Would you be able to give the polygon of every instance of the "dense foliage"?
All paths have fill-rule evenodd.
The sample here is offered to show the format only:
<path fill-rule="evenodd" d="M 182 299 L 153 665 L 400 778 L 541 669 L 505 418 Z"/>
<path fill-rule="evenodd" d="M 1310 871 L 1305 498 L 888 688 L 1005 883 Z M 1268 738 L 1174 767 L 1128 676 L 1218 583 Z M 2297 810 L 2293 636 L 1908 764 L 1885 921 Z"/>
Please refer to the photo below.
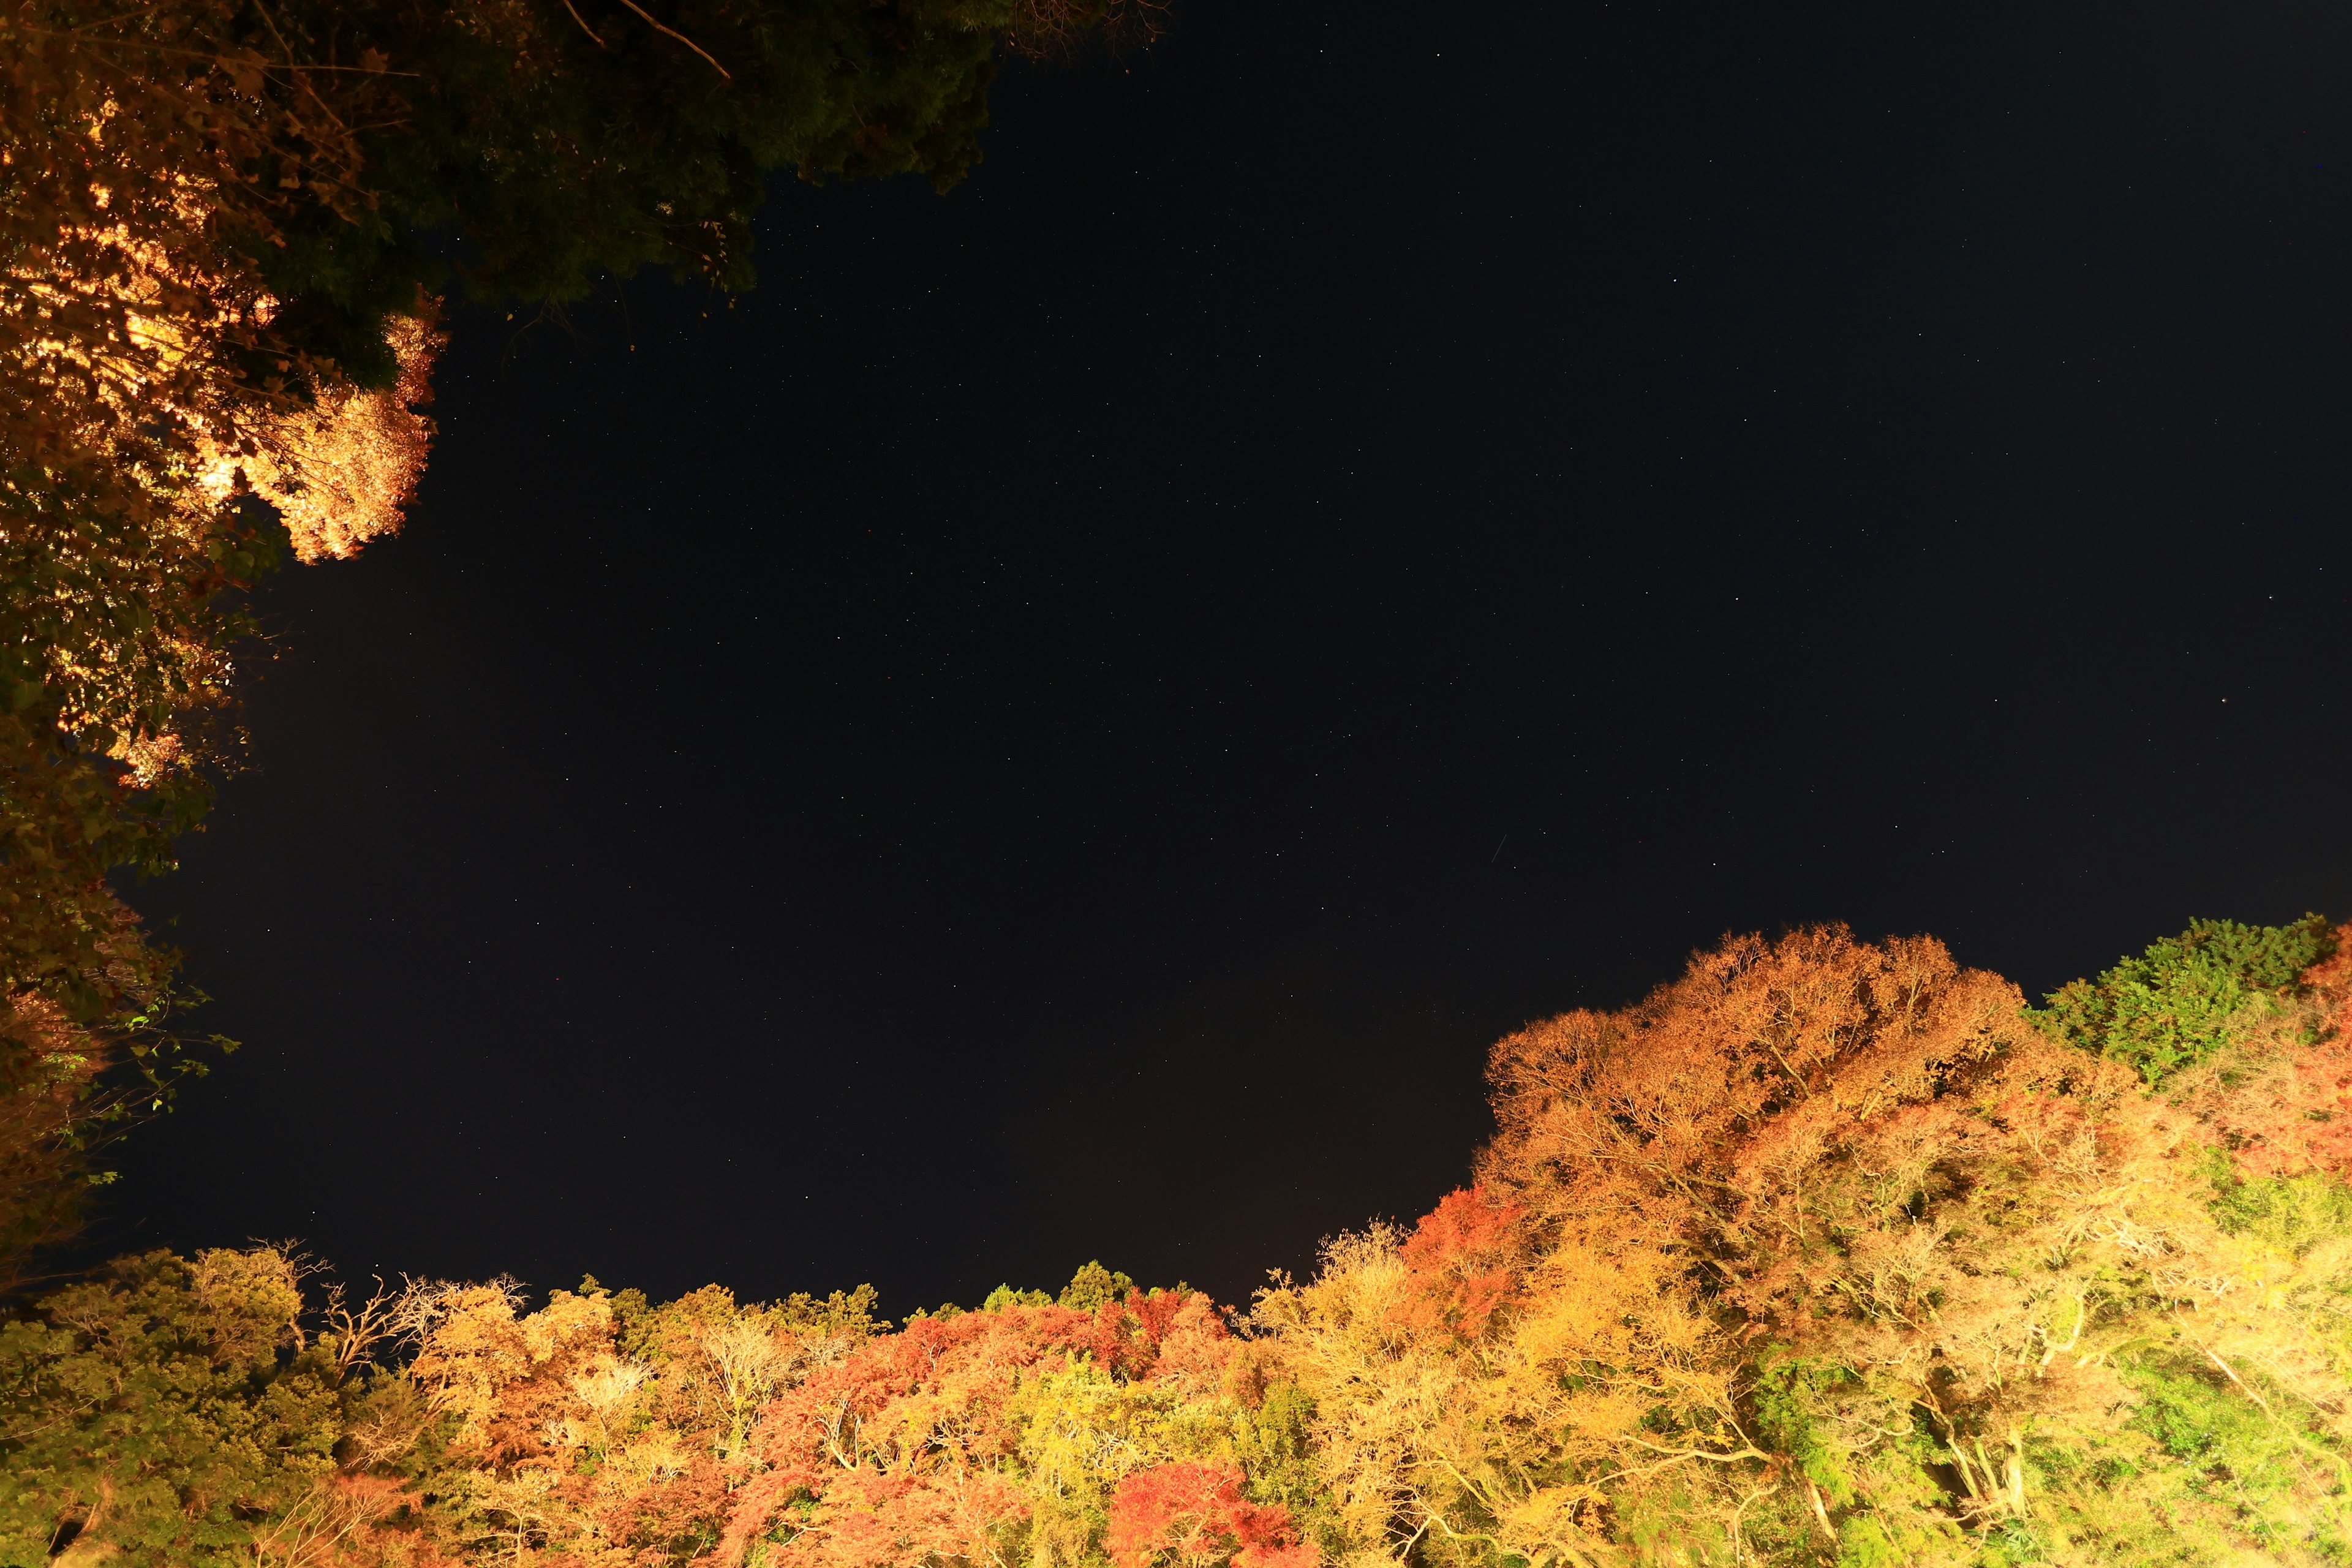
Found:
<path fill-rule="evenodd" d="M 1498 1042 L 1491 1058 L 1498 1130 L 1463 1188 L 1411 1227 L 1380 1224 L 1329 1242 L 1315 1279 L 1278 1279 L 1244 1311 L 1087 1265 L 1059 1295 L 1003 1288 L 978 1307 L 879 1321 L 871 1290 L 751 1305 L 714 1286 L 664 1305 L 588 1280 L 532 1308 L 512 1284 L 411 1283 L 356 1303 L 278 1250 L 133 1258 L 28 1306 L 0 1335 L 0 1563 L 612 1565 L 703 1563 L 776 1568 L 1549 1568 L 1587 1564 L 2322 1563 L 2352 1548 L 2352 953 L 2315 918 L 2278 929 L 2201 923 L 2038 1008 L 1927 938 L 1863 943 L 1838 928 L 1728 941 L 1633 1007 L 1563 1015 Z"/>
<path fill-rule="evenodd" d="M 1277 1279 L 1244 1310 L 1087 1265 L 1058 1295 L 1014 1289 L 889 1324 L 868 1290 L 744 1304 L 716 1286 L 661 1305 L 590 1279 L 532 1302 L 513 1284 L 408 1281 L 356 1297 L 284 1248 L 135 1257 L 39 1296 L 20 1289 L 34 1249 L 71 1232 L 93 1145 L 192 1069 L 169 953 L 146 939 L 110 878 L 165 868 L 228 756 L 242 592 L 282 560 L 345 557 L 399 524 L 434 434 L 424 410 L 448 297 L 559 308 L 604 276 L 656 265 L 724 290 L 748 283 L 750 219 L 768 174 L 961 176 L 973 162 L 996 55 L 1150 15 L 1144 0 L 494 0 L 466 7 L 313 0 L 0 0 L 0 1568 L 45 1563 L 1031 1568 L 1544 1568 L 1625 1563 L 2323 1563 L 2352 1556 L 2352 953 L 2317 916 L 2278 929 L 2205 921 L 2033 1006 L 1924 937 L 1869 945 L 1837 929 L 1730 940 L 1637 1005 L 1534 1024 L 1494 1047 L 1496 1138 L 1427 1216 L 1333 1239 L 1311 1280 Z"/>
<path fill-rule="evenodd" d="M 135 1109 L 160 1106 L 194 1059 L 173 1027 L 174 955 L 150 942 L 109 879 L 169 868 L 176 838 L 200 823 L 230 744 L 235 650 L 252 627 L 241 594 L 284 559 L 345 557 L 398 525 L 433 436 L 424 411 L 446 294 L 559 310 L 605 276 L 657 265 L 724 291 L 750 283 L 750 222 L 768 176 L 923 175 L 944 188 L 975 163 L 994 58 L 1006 44 L 1044 47 L 1150 11 L 1136 0 L 667 0 L 656 14 L 637 0 L 497 0 L 455 8 L 395 0 L 173 0 L 127 6 L 86 0 L 0 0 L 0 1289 L 19 1280 L 34 1248 L 71 1230 L 91 1146 Z"/>
<path fill-rule="evenodd" d="M 2199 921 L 2179 936 L 2158 941 L 2138 958 L 2127 958 L 2093 981 L 2076 981 L 2049 998 L 2043 1017 L 2071 1042 L 2130 1063 L 2153 1085 L 2210 1057 L 2228 1044 L 2233 1025 L 2249 1006 L 2269 1006 L 2307 968 L 2333 948 L 2334 933 L 2328 923 L 2315 915 L 2282 928 L 2250 927 L 2225 921 Z"/>

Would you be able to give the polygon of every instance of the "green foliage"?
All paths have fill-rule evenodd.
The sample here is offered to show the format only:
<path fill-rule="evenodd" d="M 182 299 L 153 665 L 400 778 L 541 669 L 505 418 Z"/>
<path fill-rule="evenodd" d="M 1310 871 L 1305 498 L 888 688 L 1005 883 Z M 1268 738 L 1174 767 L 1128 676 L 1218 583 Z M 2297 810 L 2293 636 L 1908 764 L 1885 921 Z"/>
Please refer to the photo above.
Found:
<path fill-rule="evenodd" d="M 1312 1426 L 1317 1406 L 1311 1394 L 1293 1383 L 1282 1382 L 1267 1387 L 1256 1408 L 1243 1420 L 1236 1438 L 1237 1451 L 1250 1473 L 1278 1494 L 1287 1484 L 1312 1484 Z M 1274 1495 L 1267 1500 L 1289 1500 L 1286 1496 Z"/>
<path fill-rule="evenodd" d="M 1080 1268 L 1058 1297 L 1059 1305 L 1084 1311 L 1093 1311 L 1107 1302 L 1122 1300 L 1134 1289 L 1134 1280 L 1123 1272 L 1112 1272 L 1096 1259 Z"/>
<path fill-rule="evenodd" d="M 1314 1430 L 1317 1405 L 1311 1394 L 1292 1382 L 1277 1382 L 1266 1387 L 1255 1409 L 1242 1409 L 1234 1424 L 1234 1454 L 1248 1479 L 1247 1492 L 1256 1501 L 1286 1506 L 1309 1540 L 1321 1538 L 1328 1550 L 1342 1544 L 1328 1489 L 1318 1472 Z"/>
<path fill-rule="evenodd" d="M 774 1316 L 782 1326 L 801 1332 L 855 1341 L 864 1340 L 877 1331 L 879 1321 L 873 1311 L 879 1296 L 875 1287 L 867 1283 L 847 1292 L 834 1290 L 822 1299 L 804 1292 L 794 1292 L 775 1306 Z"/>
<path fill-rule="evenodd" d="M 1857 1468 L 1858 1489 L 1866 1506 L 1838 1521 L 1839 1568 L 1878 1568 L 1882 1564 L 1920 1564 L 1953 1561 L 1960 1554 L 1963 1534 L 1953 1515 L 1954 1500 L 1927 1467 L 1939 1458 L 1935 1445 L 1915 1431 L 1906 1441 L 1899 1441 L 1867 1458 Z"/>
<path fill-rule="evenodd" d="M 1642 1563 L 1735 1563 L 1738 1561 L 1721 1520 L 1710 1516 L 1702 1499 L 1677 1480 L 1626 1498 L 1620 1511 L 1619 1532 L 1634 1549 Z M 1519 1568 L 1529 1560 L 1515 1552 L 1487 1558 L 1497 1568 Z"/>
<path fill-rule="evenodd" d="M 1815 1483 L 1833 1506 L 1844 1507 L 1853 1500 L 1855 1489 L 1838 1449 L 1826 1438 L 1820 1425 L 1821 1398 L 1855 1381 L 1847 1367 L 1793 1355 L 1786 1346 L 1772 1346 L 1759 1359 L 1751 1391 L 1755 1430 L 1759 1444 L 1787 1457 L 1801 1474 Z"/>
<path fill-rule="evenodd" d="M 2170 1351 L 2142 1357 L 2125 1374 L 2143 1397 L 2129 1417 L 2129 1426 L 2155 1438 L 2168 1455 L 2193 1462 L 2196 1470 L 2225 1479 L 2241 1493 L 2268 1494 L 2291 1484 L 2293 1443 L 2284 1439 L 2271 1418 L 2204 1357 Z"/>
<path fill-rule="evenodd" d="M 1000 1284 L 984 1300 L 981 1310 L 993 1312 L 1002 1310 L 1008 1307 L 1029 1306 L 1045 1306 L 1052 1303 L 1053 1298 L 1043 1290 L 1017 1290 L 1008 1284 Z"/>
<path fill-rule="evenodd" d="M 2070 1044 L 2134 1065 L 2150 1086 L 2211 1057 L 2228 1040 L 2230 1022 L 2248 1006 L 2267 1005 L 2295 984 L 2303 972 L 2335 950 L 2334 928 L 2315 913 L 2284 927 L 2247 926 L 2226 921 L 2196 921 L 2180 935 L 2159 940 L 2137 958 L 2126 957 L 2095 980 L 2076 980 L 2051 995 L 2036 1017 Z"/>
<path fill-rule="evenodd" d="M 209 1251 L 188 1262 L 162 1252 L 117 1260 L 100 1279 L 55 1292 L 31 1315 L 0 1325 L 0 1564 L 21 1568 L 46 1562 L 62 1531 L 112 1548 L 127 1564 L 207 1565 L 252 1563 L 253 1520 L 283 1516 L 336 1472 L 335 1449 L 367 1405 L 368 1380 L 341 1384 L 323 1346 L 299 1335 L 301 1298 L 294 1268 L 283 1255 L 266 1249 L 247 1253 Z"/>
<path fill-rule="evenodd" d="M 2312 1550 L 2341 1562 L 2344 1458 L 2337 1446 L 2307 1427 L 2298 1415 L 2263 1401 L 2261 1371 L 2248 1363 L 2225 1374 L 2210 1357 L 2185 1347 L 2149 1353 L 2126 1369 L 2124 1376 L 2142 1395 L 2128 1425 L 2150 1436 L 2180 1465 L 2167 1479 L 2181 1490 L 2207 1501 L 2269 1551 Z M 2315 1512 L 2305 1495 L 2314 1476 L 2336 1480 L 2331 1507 Z"/>
<path fill-rule="evenodd" d="M 2323 1242 L 2352 1237 L 2352 1189 L 2341 1180 L 2321 1172 L 2288 1178 L 2243 1179 L 2236 1174 L 2224 1152 L 2210 1150 L 2204 1172 L 2216 1189 L 2211 1212 L 2226 1232 L 2256 1237 L 2297 1258 Z"/>
<path fill-rule="evenodd" d="M 1910 1560 L 1902 1543 L 1897 1541 L 1883 1521 L 1873 1515 L 1858 1515 L 1844 1521 L 1839 1531 L 1838 1568 L 1900 1568 Z"/>
<path fill-rule="evenodd" d="M 63 1241 L 77 1232 L 89 1194 L 115 1178 L 97 1163 L 101 1151 L 128 1129 L 169 1109 L 182 1083 L 209 1071 L 208 1054 L 234 1050 L 236 1043 L 220 1036 L 193 1037 L 173 1026 L 175 1009 L 202 1003 L 202 994 L 174 988 L 161 981 L 140 1011 L 118 1018 L 106 1033 L 95 1033 L 37 994 L 0 1003 L 0 1298 L 21 1287 L 40 1248 Z M 130 946 L 132 958 L 146 956 L 142 949 Z"/>

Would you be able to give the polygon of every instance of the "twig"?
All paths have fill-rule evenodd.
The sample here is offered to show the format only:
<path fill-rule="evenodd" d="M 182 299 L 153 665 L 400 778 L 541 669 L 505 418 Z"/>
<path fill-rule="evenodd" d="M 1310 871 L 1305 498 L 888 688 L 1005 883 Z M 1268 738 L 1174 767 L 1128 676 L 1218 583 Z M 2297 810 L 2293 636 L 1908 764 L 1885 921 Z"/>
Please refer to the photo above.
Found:
<path fill-rule="evenodd" d="M 2200 1342 L 2191 1340 L 2202 1352 L 2242 1392 L 2262 1408 L 2266 1417 L 2276 1419 L 2275 1415 L 2262 1395 L 2244 1382 L 2232 1368 L 2210 1348 Z"/>
<path fill-rule="evenodd" d="M 723 78 L 731 80 L 731 75 L 711 56 L 690 38 L 660 22 L 633 0 L 622 0 L 623 4 L 660 32 L 684 44 L 717 69 Z"/>
<path fill-rule="evenodd" d="M 600 47 L 610 47 L 604 39 L 594 32 L 573 6 L 571 0 L 562 0 L 567 12 L 581 27 Z"/>

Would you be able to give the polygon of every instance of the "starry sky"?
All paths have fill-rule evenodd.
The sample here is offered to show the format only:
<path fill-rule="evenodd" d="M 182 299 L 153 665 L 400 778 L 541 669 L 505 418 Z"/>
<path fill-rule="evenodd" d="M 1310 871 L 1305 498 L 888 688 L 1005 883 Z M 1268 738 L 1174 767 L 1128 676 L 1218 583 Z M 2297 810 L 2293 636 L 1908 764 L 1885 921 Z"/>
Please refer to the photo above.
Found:
<path fill-rule="evenodd" d="M 96 1245 L 110 1248 L 299 1237 L 345 1270 L 736 1289 L 750 1299 L 875 1281 L 889 1311 L 1063 1279 L 1087 1259 L 1237 1299 L 1343 1227 L 1431 1207 L 1485 1133 L 1484 1049 L 1526 1019 L 1633 998 L 1721 932 L 1843 919 L 1866 935 L 1927 931 L 2040 993 L 2201 916 L 2352 915 L 2347 501 L 2352 491 L 2352 13 L 2315 5 L 1422 6 L 1183 0 L 1147 53 L 1005 73 L 982 166 L 964 186 L 779 184 L 760 222 L 761 287 L 735 300 L 641 278 L 551 322 L 463 310 L 437 384 L 441 439 L 405 533 L 346 563 L 287 571 L 261 597 L 272 637 L 249 657 L 251 759 L 175 878 L 131 890 L 217 999 L 197 1020 L 245 1047 L 130 1145 Z"/>

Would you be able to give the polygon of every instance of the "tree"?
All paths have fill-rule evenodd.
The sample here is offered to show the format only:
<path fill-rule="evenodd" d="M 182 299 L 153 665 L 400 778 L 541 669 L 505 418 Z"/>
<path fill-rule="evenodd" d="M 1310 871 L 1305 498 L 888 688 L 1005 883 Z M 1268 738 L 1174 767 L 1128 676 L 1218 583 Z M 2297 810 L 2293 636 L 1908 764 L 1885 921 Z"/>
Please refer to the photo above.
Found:
<path fill-rule="evenodd" d="M 338 1488 L 337 1450 L 351 1432 L 386 1415 L 385 1387 L 337 1363 L 331 1342 L 305 1331 L 300 1265 L 281 1250 L 261 1248 L 247 1252 L 207 1251 L 188 1261 L 160 1253 L 119 1260 L 96 1279 L 51 1294 L 34 1315 L 0 1324 L 0 1563 L 37 1564 L 72 1543 L 91 1562 L 111 1554 L 126 1563 L 223 1564 L 252 1563 L 257 1519 L 278 1521 L 280 1542 L 323 1526 L 332 1534 L 397 1491 L 399 1487 Z"/>
<path fill-rule="evenodd" d="M 751 1444 L 759 1472 L 737 1491 L 721 1557 L 728 1561 L 830 1568 L 929 1556 L 973 1562 L 1087 1563 L 1098 1556 L 1115 1490 L 1127 1476 L 1157 1463 L 1230 1458 L 1243 1405 L 1226 1375 L 1242 1351 L 1205 1298 L 1193 1291 L 1127 1289 L 1122 1300 L 1103 1295 L 1111 1273 L 1089 1263 L 1055 1304 L 1003 1289 L 983 1311 L 917 1315 L 895 1334 L 873 1337 L 835 1365 L 819 1367 L 762 1410 Z"/>
<path fill-rule="evenodd" d="M 135 1105 L 161 1108 L 189 1042 L 159 1027 L 173 1003 L 174 954 L 147 941 L 108 879 L 169 869 L 175 839 L 202 822 L 228 742 L 241 594 L 284 559 L 344 558 L 398 525 L 433 434 L 425 405 L 445 294 L 560 310 L 604 278 L 657 265 L 724 291 L 751 284 L 751 219 L 773 171 L 811 179 L 919 174 L 945 189 L 976 163 L 995 57 L 1004 42 L 1079 35 L 1129 14 L 1119 0 L 680 0 L 659 16 L 635 0 L 501 0 L 454 9 L 404 0 L 174 0 L 130 9 L 81 0 L 0 0 L 0 1163 L 26 1178 L 0 1201 L 0 1289 L 22 1274 L 31 1247 L 70 1229 L 94 1140 Z"/>
<path fill-rule="evenodd" d="M 1276 1373 L 1313 1397 L 1312 1454 L 1343 1552 L 1429 1563 L 1807 1563 L 2329 1560 L 2346 1540 L 2347 1348 L 2330 1304 L 2352 1285 L 2352 1191 L 2312 1160 L 2333 1143 L 2293 1141 L 2303 1106 L 2340 1098 L 2341 969 L 2293 967 L 2335 942 L 2308 926 L 2237 932 L 2233 952 L 2288 955 L 2256 976 L 2267 993 L 2221 1013 L 2198 1067 L 2151 1093 L 2133 1061 L 2043 1030 L 2005 981 L 1960 968 L 1926 938 L 1863 944 L 1839 928 L 1729 940 L 1632 1008 L 1565 1015 L 1499 1041 L 1492 1057 L 1498 1134 L 1476 1162 L 1482 1186 L 1453 1194 L 1410 1236 L 1384 1226 L 1334 1243 L 1316 1280 L 1266 1292 L 1253 1317 L 1276 1350 Z M 2145 1012 L 2176 1019 L 2212 994 L 2210 968 L 2183 963 L 2146 977 Z M 2314 1090 L 2281 1105 L 2282 1080 Z M 2198 951 L 2204 925 L 2168 951 Z"/>
<path fill-rule="evenodd" d="M 2180 935 L 2159 940 L 2137 958 L 2127 957 L 2095 980 L 2077 980 L 2048 997 L 2041 1020 L 2063 1039 L 2134 1065 L 2152 1085 L 2211 1057 L 2229 1043 L 2246 1009 L 2271 1010 L 2308 969 L 2333 952 L 2336 939 L 2331 924 L 2315 913 L 2283 928 L 2251 927 L 2226 921 L 2198 921 Z"/>
<path fill-rule="evenodd" d="M 1144 1568 L 1160 1562 L 1213 1568 L 1231 1563 L 1240 1568 L 1312 1568 L 1318 1554 L 1296 1542 L 1288 1510 L 1280 1505 L 1254 1503 L 1243 1496 L 1244 1477 L 1239 1468 L 1174 1461 L 1131 1473 L 1120 1480 L 1113 1500 L 1105 1547 L 1118 1568 Z"/>

